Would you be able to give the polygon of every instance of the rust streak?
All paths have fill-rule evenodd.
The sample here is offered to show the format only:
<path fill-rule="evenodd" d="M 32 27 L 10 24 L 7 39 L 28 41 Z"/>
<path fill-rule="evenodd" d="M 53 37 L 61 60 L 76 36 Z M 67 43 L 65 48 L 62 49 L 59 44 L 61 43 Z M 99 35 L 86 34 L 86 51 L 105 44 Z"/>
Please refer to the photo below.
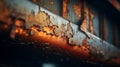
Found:
<path fill-rule="evenodd" d="M 89 13 L 90 19 L 90 33 L 94 34 L 93 23 L 94 16 L 91 8 L 90 10 L 90 15 Z"/>
<path fill-rule="evenodd" d="M 7 20 L 7 16 L 11 15 L 10 14 L 10 12 L 1 0 L 0 3 L 0 19 L 1 21 L 5 21 L 6 22 L 5 20 Z"/>
<path fill-rule="evenodd" d="M 69 12 L 68 7 L 69 2 L 70 4 L 70 0 L 63 0 L 63 12 L 62 16 L 65 18 L 67 18 L 68 12 Z"/>
<path fill-rule="evenodd" d="M 74 7 L 75 14 L 76 14 L 79 20 L 81 17 L 81 5 L 82 3 L 78 4 L 75 4 Z"/>
<path fill-rule="evenodd" d="M 87 25 L 88 23 L 87 24 L 88 18 L 87 19 L 88 15 L 88 8 L 85 2 L 83 2 L 84 4 L 83 3 L 84 15 L 84 20 L 81 26 L 81 27 L 84 31 L 88 31 L 87 27 L 88 28 L 87 26 L 89 25 Z"/>

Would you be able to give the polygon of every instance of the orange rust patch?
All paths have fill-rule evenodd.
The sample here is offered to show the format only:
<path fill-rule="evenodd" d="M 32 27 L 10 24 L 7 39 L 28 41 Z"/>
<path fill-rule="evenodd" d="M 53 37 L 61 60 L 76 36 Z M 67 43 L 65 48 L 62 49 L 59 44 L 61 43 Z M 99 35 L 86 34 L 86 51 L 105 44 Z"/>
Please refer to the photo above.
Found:
<path fill-rule="evenodd" d="M 0 20 L 4 21 L 4 20 L 8 19 L 6 17 L 10 15 L 10 12 L 1 0 L 0 2 Z"/>
<path fill-rule="evenodd" d="M 87 38 L 86 38 L 82 41 L 82 45 L 87 45 Z"/>
<path fill-rule="evenodd" d="M 87 31 L 87 20 L 85 18 L 81 26 L 81 28 L 82 30 Z"/>
<path fill-rule="evenodd" d="M 88 59 L 90 55 L 89 54 L 89 46 L 83 46 L 85 45 L 78 47 L 80 46 L 70 46 L 67 41 L 67 39 L 60 37 L 58 37 L 54 35 L 49 35 L 45 33 L 47 32 L 39 31 L 38 31 L 34 29 L 35 33 L 34 35 L 27 37 L 29 36 L 25 37 L 27 35 L 24 33 L 20 34 L 22 33 L 19 31 L 16 33 L 20 36 L 24 36 L 22 37 L 25 41 L 26 38 L 26 41 L 30 41 L 35 42 L 36 41 L 44 43 L 49 43 L 51 47 L 52 46 L 53 46 L 57 48 L 61 48 L 62 50 L 60 51 L 67 51 L 70 55 L 80 59 Z M 43 43 L 42 45 L 44 45 Z"/>
<path fill-rule="evenodd" d="M 81 17 L 81 4 L 77 4 L 75 6 L 74 4 L 74 9 L 76 16 L 77 14 L 78 19 L 82 18 Z"/>
<path fill-rule="evenodd" d="M 90 15 L 89 13 L 90 21 L 90 31 L 93 35 L 94 34 L 93 23 L 94 16 L 93 13 L 92 9 L 90 9 Z"/>
<path fill-rule="evenodd" d="M 69 2 L 70 4 L 70 0 L 63 0 L 63 17 L 66 18 L 67 18 L 68 12 L 69 12 L 68 7 Z"/>
<path fill-rule="evenodd" d="M 37 0 L 32 0 L 33 2 L 37 2 Z"/>

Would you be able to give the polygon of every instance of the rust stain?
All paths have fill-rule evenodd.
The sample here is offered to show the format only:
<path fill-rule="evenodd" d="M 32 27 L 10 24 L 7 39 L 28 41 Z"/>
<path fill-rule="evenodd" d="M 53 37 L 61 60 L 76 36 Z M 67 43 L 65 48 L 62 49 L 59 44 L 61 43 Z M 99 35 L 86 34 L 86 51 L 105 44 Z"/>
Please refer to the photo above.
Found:
<path fill-rule="evenodd" d="M 62 16 L 65 18 L 67 18 L 68 12 L 69 12 L 68 5 L 70 2 L 70 0 L 63 0 L 63 12 Z"/>
<path fill-rule="evenodd" d="M 87 20 L 85 18 L 81 26 L 81 28 L 82 30 L 87 31 Z"/>
<path fill-rule="evenodd" d="M 40 11 L 36 16 L 33 11 L 30 15 L 26 16 L 25 21 L 26 19 L 26 26 L 28 26 L 28 28 L 29 28 L 34 25 L 34 24 L 39 26 L 40 24 L 40 28 L 44 27 L 45 26 L 49 26 L 51 22 L 49 18 L 51 17 L 46 13 L 44 11 Z"/>
<path fill-rule="evenodd" d="M 50 20 L 50 16 L 46 13 L 43 11 L 41 11 L 37 13 L 39 14 L 35 15 L 33 11 L 30 15 L 26 16 L 26 25 L 28 28 L 32 28 L 33 27 L 37 28 L 37 30 L 46 32 L 48 34 L 54 35 L 65 38 L 72 38 L 74 34 L 73 30 L 71 26 L 70 22 L 66 24 L 64 24 L 64 23 L 58 26 L 57 24 L 53 24 Z M 66 29 L 65 27 L 66 25 Z"/>
<path fill-rule="evenodd" d="M 87 25 L 88 18 L 87 17 L 89 16 L 88 12 L 88 8 L 85 2 L 84 3 L 83 7 L 84 6 L 83 10 L 84 8 L 84 20 L 81 26 L 81 27 L 84 31 L 88 31 L 87 27 L 88 28 L 87 26 L 88 24 Z"/>
<path fill-rule="evenodd" d="M 32 0 L 33 2 L 37 2 L 37 0 Z"/>
<path fill-rule="evenodd" d="M 81 5 L 82 3 L 78 4 L 76 4 L 72 7 L 74 7 L 75 14 L 76 14 L 79 20 L 81 17 Z"/>
<path fill-rule="evenodd" d="M 90 9 L 90 15 L 89 13 L 90 21 L 90 33 L 94 34 L 93 23 L 94 16 L 93 13 L 92 9 Z"/>
<path fill-rule="evenodd" d="M 23 28 L 25 28 L 25 24 L 24 26 L 25 21 L 20 18 L 18 18 L 17 20 L 16 18 L 15 25 L 15 26 Z"/>
<path fill-rule="evenodd" d="M 50 4 L 53 5 L 55 4 L 54 1 L 51 1 Z"/>
<path fill-rule="evenodd" d="M 70 46 L 67 41 L 67 39 L 62 38 L 64 37 L 60 37 L 53 35 L 48 34 L 45 32 L 36 30 L 36 28 L 33 28 L 33 29 L 35 32 L 35 34 L 31 36 L 27 37 L 25 37 L 26 35 L 25 36 L 26 33 L 25 32 L 23 33 L 20 32 L 20 28 L 17 28 L 18 32 L 15 33 L 18 34 L 20 36 L 24 39 L 26 39 L 26 41 L 30 41 L 30 38 L 32 42 L 36 41 L 37 40 L 39 42 L 48 43 L 52 46 L 55 46 L 57 48 L 62 48 L 61 52 L 62 51 L 67 51 L 71 56 L 75 56 L 76 58 L 83 59 L 88 59 L 90 55 L 89 53 L 90 51 L 90 47 L 88 45 L 76 46 Z M 83 41 L 85 42 L 86 40 Z M 83 43 L 83 45 L 84 44 L 86 43 Z M 24 31 L 23 29 L 22 31 Z"/>
<path fill-rule="evenodd" d="M 85 38 L 84 40 L 83 38 L 82 45 L 87 45 L 87 38 Z"/>
<path fill-rule="evenodd" d="M 11 15 L 10 14 L 10 12 L 6 7 L 2 1 L 0 1 L 0 20 L 3 21 L 7 20 L 7 16 Z"/>

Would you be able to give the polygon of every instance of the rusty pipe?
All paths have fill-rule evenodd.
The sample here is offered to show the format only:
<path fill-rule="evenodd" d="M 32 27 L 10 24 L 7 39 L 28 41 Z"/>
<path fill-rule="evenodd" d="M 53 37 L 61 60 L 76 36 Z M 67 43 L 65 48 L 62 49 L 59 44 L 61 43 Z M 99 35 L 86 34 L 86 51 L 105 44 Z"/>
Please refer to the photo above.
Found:
<path fill-rule="evenodd" d="M 15 28 L 16 34 L 16 35 L 24 41 L 31 42 L 35 42 L 35 41 L 40 42 L 42 41 L 44 43 L 49 43 L 49 44 L 59 48 L 61 48 L 66 51 L 70 53 L 71 55 L 80 59 L 86 59 L 92 61 L 99 61 L 105 63 L 111 63 L 120 64 L 120 50 L 114 46 L 103 40 L 102 40 L 94 35 L 93 35 L 88 32 L 86 32 L 90 37 L 90 39 L 87 39 L 85 35 L 79 31 L 78 30 L 78 26 L 66 20 L 61 17 L 56 15 L 41 7 L 41 11 L 48 15 L 49 17 L 50 22 L 55 25 L 57 25 L 57 27 L 61 27 L 62 24 L 63 24 L 63 28 L 66 28 L 68 24 L 69 27 L 70 25 L 69 33 L 68 31 L 68 30 L 64 33 L 61 29 L 62 33 L 60 34 L 57 35 L 59 36 L 55 36 L 53 32 L 52 36 L 50 32 L 50 34 L 47 34 L 47 31 L 43 32 L 43 30 L 37 30 L 37 28 L 31 27 L 29 27 L 29 25 L 33 26 L 35 23 L 32 24 L 32 25 L 28 22 L 26 22 L 26 25 L 25 25 L 27 29 L 22 29 L 24 28 Z M 26 0 L 22 1 L 18 0 L 8 1 L 10 0 L 5 0 L 3 1 L 5 2 L 1 1 L 0 2 L 2 2 L 7 6 L 9 6 L 10 14 L 12 14 L 17 17 L 21 17 L 24 18 L 29 15 L 30 15 L 33 10 L 35 12 L 35 16 L 36 16 L 40 13 L 37 11 L 39 11 L 38 6 Z M 32 29 L 30 30 L 34 32 L 34 34 L 29 36 L 28 33 L 27 28 L 28 29 Z M 61 37 L 64 35 L 62 35 L 63 33 L 68 35 L 69 34 L 69 36 L 65 37 Z M 63 22 L 64 22 L 64 24 L 62 23 Z M 49 30 L 49 25 L 48 28 Z M 16 5 L 17 3 L 17 7 Z M 71 35 L 72 33 L 72 37 Z M 65 34 L 64 36 L 66 36 Z M 55 41 L 56 39 L 56 43 Z M 19 3 L 20 2 L 22 3 Z M 29 7 L 30 6 L 32 7 Z M 44 26 L 43 27 L 44 29 Z M 20 32 L 21 31 L 23 32 Z M 33 39 L 34 37 L 34 40 Z M 72 45 L 74 46 L 71 46 Z"/>

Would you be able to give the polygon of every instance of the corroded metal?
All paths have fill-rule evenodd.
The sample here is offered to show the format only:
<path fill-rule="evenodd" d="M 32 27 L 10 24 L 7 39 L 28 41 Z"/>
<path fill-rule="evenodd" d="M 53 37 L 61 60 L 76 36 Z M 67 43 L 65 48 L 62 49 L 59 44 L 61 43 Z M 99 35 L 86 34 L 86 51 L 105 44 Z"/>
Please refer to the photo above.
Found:
<path fill-rule="evenodd" d="M 83 33 L 78 30 L 78 26 L 74 24 L 69 21 L 66 20 L 61 17 L 56 15 L 41 7 L 41 11 L 39 12 L 38 6 L 32 3 L 27 0 L 22 1 L 20 0 L 14 0 L 12 1 L 8 0 L 4 0 L 4 4 L 7 6 L 9 6 L 10 13 L 15 16 L 17 17 L 21 17 L 21 18 L 25 19 L 26 23 L 25 24 L 26 29 L 17 27 L 15 30 L 14 30 L 18 37 L 19 35 L 20 37 L 20 38 L 29 42 L 34 42 L 38 41 L 39 42 L 43 41 L 43 43 L 47 43 L 54 46 L 64 49 L 63 51 L 67 51 L 74 56 L 79 58 L 83 58 L 94 61 L 94 60 L 97 61 L 108 63 L 111 63 L 120 64 L 120 50 L 107 42 L 93 35 L 88 32 L 86 32 L 90 39 L 86 39 L 88 38 Z M 48 17 L 43 17 L 43 19 L 42 20 L 47 18 L 48 22 L 47 20 L 48 23 L 46 23 L 40 22 L 40 17 L 41 19 L 43 14 L 44 16 L 44 14 Z M 34 20 L 30 19 L 32 18 L 27 18 L 33 13 L 32 17 L 33 15 Z M 28 28 L 29 29 L 31 29 L 31 32 L 29 32 Z M 55 34 L 55 29 L 57 29 L 56 32 Z M 30 34 L 29 33 L 32 33 L 32 35 Z M 31 21 L 32 23 L 32 24 L 30 23 Z M 70 46 L 73 45 L 75 46 Z M 40 28 L 39 26 L 40 24 Z M 41 26 L 42 24 L 42 28 Z M 51 30 L 49 31 L 47 30 Z M 30 21 L 27 21 L 28 20 Z M 51 31 L 52 30 L 52 33 Z"/>

